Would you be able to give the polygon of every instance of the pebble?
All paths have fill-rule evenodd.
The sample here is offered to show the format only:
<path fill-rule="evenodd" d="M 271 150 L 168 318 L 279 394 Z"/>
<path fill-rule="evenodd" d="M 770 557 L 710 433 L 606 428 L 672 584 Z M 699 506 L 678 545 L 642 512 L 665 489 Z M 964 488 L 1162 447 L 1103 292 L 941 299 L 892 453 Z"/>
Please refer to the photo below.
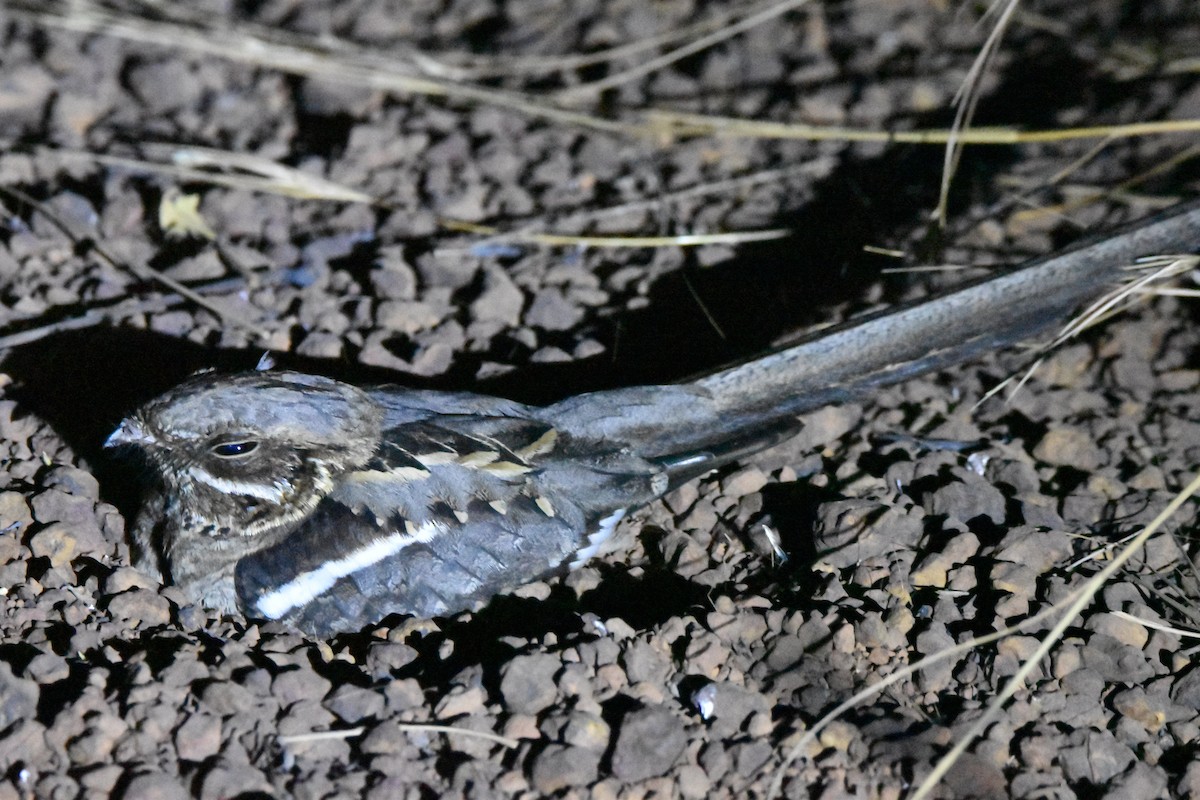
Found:
<path fill-rule="evenodd" d="M 609 746 L 611 734 L 610 727 L 599 714 L 588 713 L 576 710 L 571 712 L 562 730 L 561 738 L 564 743 L 574 747 L 603 752 Z"/>
<path fill-rule="evenodd" d="M 0 492 L 0 531 L 25 531 L 33 521 L 33 515 L 25 498 L 21 493 L 14 491 Z"/>
<path fill-rule="evenodd" d="M 323 703 L 324 707 L 344 722 L 352 725 L 357 724 L 368 718 L 378 718 L 385 715 L 386 701 L 380 690 L 347 684 L 334 689 L 332 693 Z"/>
<path fill-rule="evenodd" d="M 400 248 L 388 246 L 381 249 L 375 265 L 370 274 L 370 280 L 374 296 L 387 299 L 412 300 L 416 297 L 418 282 L 416 272 L 405 260 Z"/>
<path fill-rule="evenodd" d="M 520 323 L 522 309 L 524 305 L 524 295 L 504 270 L 497 268 L 489 268 L 484 271 L 484 291 L 470 306 L 470 312 L 473 319 L 488 321 L 495 321 L 513 328 Z"/>
<path fill-rule="evenodd" d="M 174 735 L 174 742 L 177 754 L 181 760 L 199 762 L 219 753 L 222 745 L 222 728 L 220 719 L 209 714 L 198 712 L 190 714 Z"/>
<path fill-rule="evenodd" d="M 612 757 L 612 774 L 626 782 L 635 782 L 666 774 L 682 754 L 687 744 L 687 737 L 682 722 L 665 708 L 654 706 L 644 706 L 625 715 L 619 725 Z"/>
<path fill-rule="evenodd" d="M 1066 780 L 1072 783 L 1086 781 L 1094 785 L 1104 785 L 1130 767 L 1137 760 L 1134 752 L 1128 747 L 1118 742 L 1110 732 L 1097 730 L 1078 730 L 1068 735 L 1069 744 L 1060 749 L 1059 760 Z"/>
<path fill-rule="evenodd" d="M 120 796 L 120 800 L 189 800 L 192 796 L 191 792 L 186 789 L 181 778 L 157 772 L 139 774 L 130 778 Z"/>
<path fill-rule="evenodd" d="M 534 758 L 531 775 L 534 788 L 543 795 L 549 795 L 571 787 L 591 785 L 598 777 L 601 753 L 594 750 L 555 744 L 550 744 Z"/>
<path fill-rule="evenodd" d="M 1047 432 L 1034 448 L 1032 454 L 1039 460 L 1057 467 L 1067 467 L 1088 472 L 1098 469 L 1104 462 L 1103 454 L 1092 437 L 1079 428 L 1054 427 Z"/>
<path fill-rule="evenodd" d="M 217 764 L 204 771 L 199 781 L 199 800 L 221 800 L 225 798 L 251 795 L 257 793 L 267 796 L 275 796 L 275 792 L 260 770 L 248 765 L 229 765 Z"/>
<path fill-rule="evenodd" d="M 562 667 L 561 659 L 548 654 L 535 654 L 514 657 L 504 668 L 500 685 L 500 691 L 506 709 L 513 713 L 536 715 L 551 706 L 557 698 L 558 692 L 555 677 Z"/>
<path fill-rule="evenodd" d="M 529 326 L 550 331 L 564 331 L 575 328 L 584 315 L 584 311 L 581 307 L 570 302 L 559 288 L 546 288 L 536 294 L 525 313 L 524 323 Z"/>
<path fill-rule="evenodd" d="M 380 328 L 411 335 L 434 328 L 442 321 L 442 317 L 428 304 L 422 301 L 396 300 L 386 300 L 379 304 L 375 313 L 375 322 Z"/>
<path fill-rule="evenodd" d="M 484 712 L 487 696 L 483 688 L 478 686 L 468 688 L 460 686 L 454 688 L 437 703 L 434 714 L 437 719 L 442 720 L 450 719 L 461 716 L 478 714 Z"/>
<path fill-rule="evenodd" d="M 699 708 L 702 718 L 709 722 L 712 735 L 722 737 L 729 737 L 740 731 L 753 714 L 769 711 L 770 704 L 762 694 L 727 682 L 714 682 L 704 686 L 693 695 L 693 704 Z"/>
<path fill-rule="evenodd" d="M 141 589 L 153 591 L 157 587 L 157 583 L 139 570 L 129 567 L 118 567 L 104 579 L 104 593 L 109 594 L 119 594 L 131 589 Z"/>
<path fill-rule="evenodd" d="M 31 504 L 33 514 L 37 521 L 46 524 L 57 522 L 73 524 L 89 524 L 96 527 L 94 516 L 94 500 L 85 496 L 75 495 L 59 489 L 48 489 L 33 497 Z"/>
<path fill-rule="evenodd" d="M 166 625 L 171 620 L 171 606 L 167 599 L 148 589 L 135 588 L 108 598 L 107 612 L 116 620 L 137 626 L 151 626 Z"/>
<path fill-rule="evenodd" d="M 24 675 L 40 685 L 53 684 L 67 679 L 70 674 L 70 668 L 65 658 L 53 653 L 43 652 L 33 657 L 26 666 L 24 670 Z"/>
<path fill-rule="evenodd" d="M 8 663 L 0 660 L 0 731 L 20 720 L 31 719 L 36 716 L 39 693 L 38 685 L 34 681 L 16 677 Z"/>
<path fill-rule="evenodd" d="M 1149 631 L 1145 626 L 1133 620 L 1107 613 L 1099 613 L 1089 618 L 1085 624 L 1085 629 L 1109 636 L 1123 644 L 1140 649 L 1145 647 L 1149 639 Z"/>
<path fill-rule="evenodd" d="M 61 523 L 53 523 L 32 536 L 29 541 L 29 547 L 33 556 L 37 558 L 48 558 L 52 566 L 57 567 L 66 565 L 75 557 L 77 545 L 75 538 L 72 533 L 72 527 Z"/>

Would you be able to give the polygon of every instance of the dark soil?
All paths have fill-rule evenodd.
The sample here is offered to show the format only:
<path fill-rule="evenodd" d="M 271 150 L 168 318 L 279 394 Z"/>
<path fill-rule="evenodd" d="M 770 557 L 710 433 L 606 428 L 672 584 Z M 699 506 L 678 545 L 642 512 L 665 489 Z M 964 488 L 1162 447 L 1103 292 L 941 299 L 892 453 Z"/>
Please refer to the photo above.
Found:
<path fill-rule="evenodd" d="M 1039 612 L 1097 571 L 1115 543 L 1152 518 L 1189 479 L 1200 455 L 1200 370 L 1194 300 L 1161 297 L 1057 352 L 1011 402 L 977 400 L 1025 361 L 1013 352 L 881 392 L 870 404 L 816 412 L 799 438 L 680 489 L 624 526 L 626 549 L 553 584 L 533 585 L 472 614 L 313 642 L 281 627 L 216 616 L 131 569 L 124 523 L 137 508 L 140 476 L 99 447 L 124 413 L 200 368 L 248 369 L 269 349 L 282 365 L 346 379 L 485 391 L 537 403 L 603 387 L 675 380 L 754 354 L 786 334 L 954 282 L 959 275 L 881 273 L 900 264 L 1007 264 L 1195 193 L 1200 180 L 1187 135 L 967 149 L 955 178 L 946 229 L 931 224 L 943 157 L 939 147 L 637 134 L 533 116 L 490 102 L 347 85 L 176 46 L 74 31 L 0 1 L 0 186 L 23 191 L 75 232 L 72 239 L 32 204 L 6 196 L 0 240 L 0 335 L 5 336 L 0 424 L 0 797 L 619 797 L 761 797 L 792 746 L 826 711 L 900 666 Z M 1094 603 L 937 789 L 937 797 L 1200 798 L 1200 672 L 1193 668 L 1192 505 Z M 881 131 L 948 126 L 952 99 L 987 33 L 970 6 L 913 0 L 813 3 L 576 106 L 607 121 L 633 121 L 650 108 Z M 583 54 L 640 40 L 731 9 L 711 2 L 213 1 L 197 4 L 130 2 L 107 8 L 197 31 L 214 46 L 252 35 L 356 58 L 508 68 L 524 57 Z M 985 78 L 977 123 L 1038 129 L 1200 117 L 1200 78 L 1182 66 L 1200 41 L 1200 11 L 1188 0 L 1023 3 Z M 931 770 L 1032 651 L 1053 619 L 1019 635 L 934 665 L 845 715 L 786 769 L 785 797 L 900 797 Z M 162 161 L 182 145 L 252 154 L 371 195 L 377 204 L 297 199 L 97 159 L 90 153 Z M 463 232 L 454 220 L 512 231 L 645 236 L 787 228 L 787 239 L 734 247 L 589 249 Z M 662 48 L 616 63 L 473 80 L 540 98 L 647 60 Z M 158 222 L 159 201 L 173 189 L 196 195 L 215 240 L 169 238 Z M 149 266 L 201 292 L 217 311 L 203 309 L 145 276 Z M 454 726 L 455 734 L 407 727 L 412 722 Z M 902 250 L 901 261 L 863 248 Z"/>

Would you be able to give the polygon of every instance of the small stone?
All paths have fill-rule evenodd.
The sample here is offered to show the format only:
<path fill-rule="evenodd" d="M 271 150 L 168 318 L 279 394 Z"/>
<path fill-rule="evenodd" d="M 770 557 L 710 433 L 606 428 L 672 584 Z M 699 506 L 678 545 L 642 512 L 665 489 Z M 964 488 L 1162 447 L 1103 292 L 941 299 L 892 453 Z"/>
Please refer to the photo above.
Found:
<path fill-rule="evenodd" d="M 590 785 L 598 778 L 601 752 L 573 747 L 551 744 L 535 758 L 531 771 L 534 786 L 541 795 L 548 795 L 570 787 Z"/>
<path fill-rule="evenodd" d="M 199 800 L 218 800 L 225 798 L 246 796 L 256 793 L 266 796 L 274 796 L 274 791 L 260 770 L 249 766 L 217 765 L 205 772 L 200 782 Z"/>
<path fill-rule="evenodd" d="M 138 775 L 129 780 L 120 796 L 121 800 L 189 800 L 192 795 L 184 786 L 181 778 L 158 772 Z"/>
<path fill-rule="evenodd" d="M 402 668 L 413 662 L 419 655 L 415 649 L 408 645 L 398 642 L 374 642 L 369 646 L 363 665 L 375 680 L 383 680 L 391 677 L 394 671 Z"/>
<path fill-rule="evenodd" d="M 358 748 L 362 753 L 369 755 L 390 755 L 400 753 L 410 745 L 410 739 L 406 732 L 400 727 L 400 723 L 393 719 L 389 719 L 372 726 L 359 741 Z"/>
<path fill-rule="evenodd" d="M 421 348 L 412 361 L 410 371 L 416 375 L 429 377 L 443 374 L 449 370 L 453 364 L 455 358 L 454 351 L 448 344 L 437 342 Z"/>
<path fill-rule="evenodd" d="M 701 713 L 706 720 L 711 720 L 713 734 L 724 737 L 730 736 L 741 730 L 742 726 L 757 712 L 769 712 L 770 704 L 765 696 L 747 688 L 726 682 L 716 682 L 707 685 L 696 693 L 704 692 L 704 708 Z"/>
<path fill-rule="evenodd" d="M 1033 455 L 1038 459 L 1053 466 L 1074 468 L 1086 472 L 1098 469 L 1104 462 L 1103 454 L 1093 438 L 1079 428 L 1051 428 L 1033 450 Z"/>
<path fill-rule="evenodd" d="M 36 717 L 39 687 L 33 681 L 15 677 L 8 663 L 0 661 L 0 731 L 19 720 Z"/>
<path fill-rule="evenodd" d="M 107 609 L 114 619 L 136 625 L 155 626 L 169 624 L 171 617 L 170 604 L 167 599 L 150 590 L 136 588 L 109 598 Z"/>
<path fill-rule="evenodd" d="M 69 742 L 67 752 L 73 762 L 80 764 L 99 764 L 108 759 L 120 738 L 128 732 L 128 726 L 121 718 L 110 712 L 102 712 L 89 716 L 87 727 L 83 734 Z"/>
<path fill-rule="evenodd" d="M 531 715 L 523 714 L 512 714 L 504 724 L 503 735 L 507 738 L 536 740 L 543 738 L 539 728 L 537 718 Z"/>
<path fill-rule="evenodd" d="M 131 589 L 141 589 L 153 591 L 157 588 L 157 582 L 148 577 L 140 571 L 131 567 L 119 567 L 105 578 L 104 589 L 105 594 L 119 594 Z"/>
<path fill-rule="evenodd" d="M 1136 760 L 1136 756 L 1130 748 L 1116 740 L 1110 731 L 1087 730 L 1078 732 L 1073 738 L 1076 743 L 1060 749 L 1059 761 L 1066 780 L 1072 783 L 1086 781 L 1098 786 L 1103 786 L 1130 767 Z"/>
<path fill-rule="evenodd" d="M 195 325 L 195 319 L 189 311 L 180 310 L 154 314 L 150 320 L 150 329 L 154 332 L 175 337 L 185 337 Z"/>
<path fill-rule="evenodd" d="M 435 709 L 435 717 L 441 720 L 452 718 L 464 715 L 480 714 L 485 710 L 486 694 L 482 687 L 477 686 L 469 688 L 457 687 L 444 696 Z"/>
<path fill-rule="evenodd" d="M 568 330 L 576 326 L 583 316 L 585 310 L 567 300 L 561 289 L 549 288 L 537 293 L 525 314 L 525 324 L 530 326 L 552 331 Z"/>
<path fill-rule="evenodd" d="M 82 771 L 79 777 L 80 786 L 84 791 L 83 796 L 102 796 L 107 797 L 113 795 L 113 791 L 125 772 L 122 767 L 114 764 L 98 765 L 86 771 Z"/>
<path fill-rule="evenodd" d="M 631 642 L 623 649 L 622 660 L 630 683 L 649 682 L 663 683 L 671 668 L 671 661 L 655 644 L 643 639 L 638 639 Z"/>
<path fill-rule="evenodd" d="M 184 258 L 163 272 L 177 281 L 192 281 L 211 280 L 223 277 L 226 273 L 226 268 L 215 249 L 207 249 L 194 256 Z"/>
<path fill-rule="evenodd" d="M 928 514 L 939 516 L 946 516 L 965 523 L 978 517 L 984 517 L 996 524 L 1004 524 L 1006 517 L 1006 499 L 994 485 L 970 472 L 964 471 L 956 474 L 959 480 L 954 480 L 936 490 L 923 501 Z"/>
<path fill-rule="evenodd" d="M 1157 733 L 1166 723 L 1167 702 L 1161 697 L 1149 697 L 1141 687 L 1134 687 L 1117 693 L 1112 700 L 1113 707 L 1124 716 L 1134 720 L 1143 726 L 1148 732 Z"/>
<path fill-rule="evenodd" d="M 562 732 L 562 739 L 564 743 L 576 747 L 603 752 L 608 747 L 611 734 L 610 727 L 599 715 L 576 710 L 572 711 Z"/>
<path fill-rule="evenodd" d="M 47 105 L 55 89 L 55 79 L 44 68 L 35 64 L 11 65 L 6 71 L 5 78 L 0 84 L 0 118 L 4 118 L 6 125 L 31 124 L 43 117 Z"/>
<path fill-rule="evenodd" d="M 332 359 L 338 359 L 344 354 L 345 343 L 342 337 L 336 334 L 318 331 L 314 331 L 305 336 L 295 348 L 295 352 L 299 355 L 311 358 Z"/>
<path fill-rule="evenodd" d="M 687 764 L 680 768 L 676 776 L 680 796 L 688 800 L 700 800 L 709 796 L 712 787 L 712 783 L 703 769 L 695 764 Z"/>
<path fill-rule="evenodd" d="M 419 301 L 387 300 L 379 304 L 375 314 L 376 324 L 381 328 L 410 335 L 436 327 L 441 321 L 441 317 L 429 304 Z"/>
<path fill-rule="evenodd" d="M 223 680 L 210 683 L 204 686 L 201 696 L 202 705 L 212 713 L 224 716 L 243 714 L 252 709 L 257 705 L 253 694 L 246 688 L 230 681 Z"/>
<path fill-rule="evenodd" d="M 768 477 L 762 470 L 752 467 L 742 469 L 721 481 L 721 489 L 724 494 L 734 497 L 740 497 L 758 492 L 768 483 Z"/>
<path fill-rule="evenodd" d="M 1169 796 L 1167 792 L 1168 779 L 1163 767 L 1137 761 L 1131 768 L 1108 785 L 1104 794 L 1105 800 L 1142 800 L 1146 798 L 1157 798 Z"/>
<path fill-rule="evenodd" d="M 181 760 L 199 762 L 218 753 L 221 748 L 221 720 L 209 714 L 198 712 L 191 714 L 175 732 L 174 741 L 178 756 Z"/>
<path fill-rule="evenodd" d="M 404 259 L 398 248 L 390 247 L 382 249 L 375 267 L 370 274 L 370 280 L 376 297 L 391 299 L 412 300 L 416 297 L 417 279 L 415 271 Z"/>
<path fill-rule="evenodd" d="M 521 313 L 524 303 L 524 295 L 504 270 L 492 267 L 485 272 L 484 291 L 470 306 L 471 317 L 480 320 L 494 320 L 513 328 L 520 323 Z"/>
<path fill-rule="evenodd" d="M 41 483 L 48 488 L 56 488 L 75 496 L 89 499 L 94 501 L 99 499 L 99 484 L 97 480 L 91 473 L 77 467 L 65 466 L 58 466 L 49 472 Z"/>
<path fill-rule="evenodd" d="M 58 489 L 51 488 L 35 496 L 30 504 L 36 521 L 47 524 L 55 522 L 79 523 L 90 522 L 94 527 L 94 500 L 88 497 L 75 495 Z"/>
<path fill-rule="evenodd" d="M 323 703 L 324 707 L 348 724 L 356 724 L 365 719 L 381 717 L 384 713 L 386 704 L 383 696 L 379 690 L 346 684 L 334 690 L 333 694 Z"/>
<path fill-rule="evenodd" d="M 272 679 L 270 692 L 282 708 L 297 702 L 322 699 L 332 688 L 330 681 L 308 668 L 292 668 L 279 673 Z"/>
<path fill-rule="evenodd" d="M 33 657 L 25 667 L 24 675 L 42 686 L 67 679 L 70 674 L 70 669 L 66 659 L 53 653 L 42 652 Z"/>
<path fill-rule="evenodd" d="M 1102 613 L 1095 615 L 1088 619 L 1085 628 L 1092 631 L 1110 636 L 1123 644 L 1140 649 L 1145 647 L 1149 639 L 1149 631 L 1141 624 L 1133 620 L 1107 613 Z"/>
<path fill-rule="evenodd" d="M 49 559 L 52 566 L 60 567 L 69 563 L 76 554 L 76 542 L 70 531 L 70 527 L 61 523 L 53 523 L 40 531 L 29 539 L 29 545 L 32 555 L 37 558 L 45 557 Z"/>
<path fill-rule="evenodd" d="M 506 666 L 501 680 L 500 691 L 506 708 L 512 712 L 536 715 L 554 703 L 558 695 L 555 677 L 563 665 L 557 657 L 547 654 L 532 654 L 515 657 Z"/>
<path fill-rule="evenodd" d="M 15 531 L 19 534 L 32 524 L 33 518 L 29 505 L 24 495 L 15 491 L 0 492 L 0 532 Z"/>
<path fill-rule="evenodd" d="M 627 782 L 639 781 L 666 774 L 685 749 L 688 740 L 682 722 L 666 709 L 656 706 L 645 706 L 625 715 L 620 724 L 612 757 L 612 771 L 615 776 Z"/>

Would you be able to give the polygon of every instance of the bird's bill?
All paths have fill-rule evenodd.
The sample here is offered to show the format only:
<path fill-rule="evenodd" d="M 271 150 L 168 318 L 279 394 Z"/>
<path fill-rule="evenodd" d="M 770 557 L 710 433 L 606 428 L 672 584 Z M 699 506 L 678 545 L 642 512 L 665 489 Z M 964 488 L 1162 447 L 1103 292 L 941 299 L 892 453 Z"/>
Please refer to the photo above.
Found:
<path fill-rule="evenodd" d="M 109 436 L 104 445 L 107 449 L 127 445 L 144 447 L 153 444 L 156 440 L 139 421 L 132 417 L 123 421 L 117 429 Z"/>

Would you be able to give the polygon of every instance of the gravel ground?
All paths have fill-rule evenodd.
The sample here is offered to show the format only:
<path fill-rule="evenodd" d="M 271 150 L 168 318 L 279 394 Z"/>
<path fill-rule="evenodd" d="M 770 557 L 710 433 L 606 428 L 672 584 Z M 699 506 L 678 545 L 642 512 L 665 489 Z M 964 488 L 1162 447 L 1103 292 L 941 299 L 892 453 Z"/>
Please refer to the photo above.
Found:
<path fill-rule="evenodd" d="M 730 12 L 728 4 L 680 0 L 643 3 L 210 1 L 189 10 L 147 1 L 107 7 L 194 31 L 210 50 L 254 34 L 287 46 L 325 47 L 321 78 L 179 45 L 67 30 L 0 1 L 0 185 L 26 192 L 75 232 L 74 240 L 28 203 L 6 196 L 0 242 L 0 447 L 0 797 L 154 797 L 760 797 L 805 730 L 846 697 L 920 658 L 1043 611 L 1097 571 L 1116 544 L 1159 512 L 1200 461 L 1200 374 L 1194 300 L 1162 297 L 1056 352 L 1012 401 L 975 402 L 1025 361 L 1014 352 L 882 392 L 870 404 L 817 411 L 798 438 L 678 490 L 625 525 L 623 550 L 552 584 L 534 584 L 475 613 L 314 641 L 276 625 L 216 616 L 131 569 L 124 527 L 138 500 L 138 473 L 99 448 L 123 414 L 200 367 L 250 368 L 267 349 L 284 365 L 347 379 L 486 391 L 538 403 L 601 387 L 674 380 L 754 353 L 786 333 L 947 285 L 959 276 L 881 274 L 898 261 L 862 248 L 897 248 L 909 264 L 988 265 L 1048 251 L 1095 227 L 1141 215 L 1200 186 L 1185 136 L 970 149 L 961 163 L 945 231 L 930 225 L 943 158 L 939 147 L 635 133 L 534 115 L 491 100 L 375 88 L 328 77 L 336 59 L 387 58 L 440 77 L 479 67 L 478 84 L 546 99 L 646 60 L 528 70 L 519 57 L 593 53 Z M 1195 508 L 1188 505 L 1100 595 L 935 791 L 936 797 L 1200 798 L 1200 672 L 1190 664 L 1197 584 L 1188 557 Z M 921 0 L 850 0 L 809 5 L 600 95 L 576 94 L 578 111 L 612 123 L 650 108 L 877 130 L 940 127 L 987 31 L 966 8 Z M 1188 0 L 1047 2 L 1022 6 L 984 81 L 979 123 L 1044 128 L 1200 117 L 1200 81 L 1183 60 L 1200 40 L 1200 14 Z M 784 797 L 902 797 L 968 729 L 1054 623 L 1050 620 L 902 679 L 830 726 L 785 769 Z M 182 145 L 254 155 L 372 196 L 374 203 L 297 199 L 96 158 L 166 159 Z M 650 236 L 778 228 L 791 236 L 758 245 L 612 249 L 534 244 L 512 232 Z M 170 237 L 158 210 L 175 189 L 195 196 L 215 239 Z M 203 294 L 207 310 L 145 275 L 148 266 Z M 490 238 L 467 223 L 511 233 Z"/>

